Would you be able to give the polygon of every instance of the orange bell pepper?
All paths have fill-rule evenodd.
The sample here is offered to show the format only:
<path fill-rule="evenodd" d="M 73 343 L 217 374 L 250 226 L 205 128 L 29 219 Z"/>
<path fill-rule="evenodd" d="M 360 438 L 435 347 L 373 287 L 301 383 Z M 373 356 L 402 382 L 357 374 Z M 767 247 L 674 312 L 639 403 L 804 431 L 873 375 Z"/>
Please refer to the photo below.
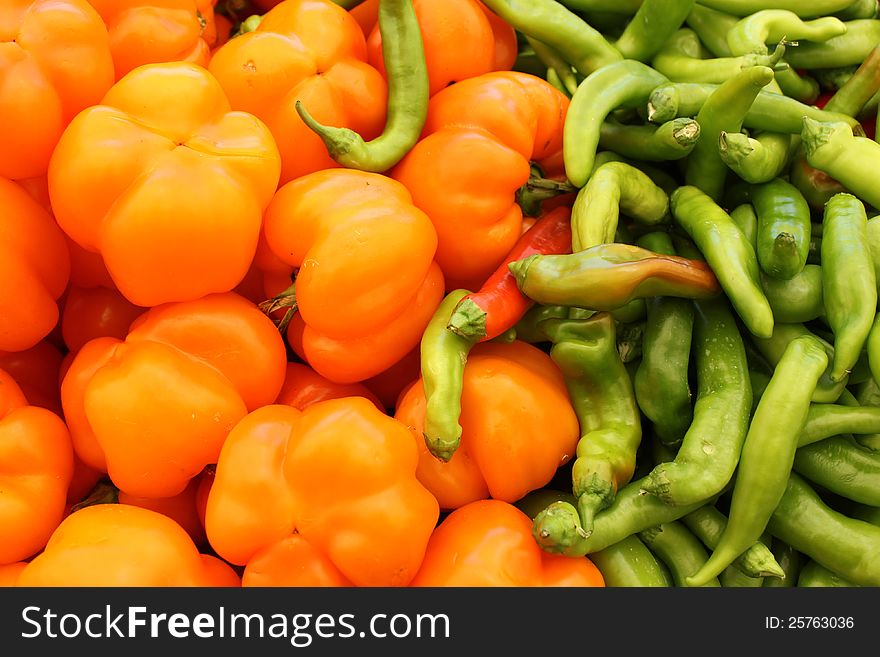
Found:
<path fill-rule="evenodd" d="M 410 585 L 416 587 L 604 587 L 604 579 L 595 565 L 586 557 L 574 558 L 551 554 L 542 550 L 532 536 L 532 521 L 526 514 L 510 504 L 496 500 L 480 500 L 459 508 L 448 515 L 432 534 L 421 569 Z"/>
<path fill-rule="evenodd" d="M 284 382 L 275 403 L 287 405 L 302 410 L 315 403 L 329 399 L 357 396 L 364 397 L 373 403 L 379 410 L 384 412 L 385 408 L 376 395 L 361 383 L 340 384 L 332 382 L 319 374 L 306 364 L 290 362 L 287 366 Z"/>
<path fill-rule="evenodd" d="M 124 491 L 118 491 L 118 503 L 134 506 L 151 510 L 171 518 L 186 531 L 196 546 L 201 546 L 207 541 L 204 528 L 199 518 L 196 499 L 200 478 L 197 476 L 190 480 L 185 489 L 177 495 L 169 497 L 155 498 L 142 497 L 130 494 Z"/>
<path fill-rule="evenodd" d="M 269 205 L 264 220 L 265 240 L 274 254 L 296 272 L 296 301 L 298 310 L 288 328 L 287 338 L 294 351 L 323 377 L 338 383 L 351 383 L 373 377 L 398 361 L 419 343 L 423 331 L 443 295 L 443 277 L 434 259 L 437 235 L 428 217 L 412 204 L 406 187 L 383 175 L 345 169 L 330 169 L 309 174 L 283 185 Z"/>
<path fill-rule="evenodd" d="M 97 338 L 85 344 L 74 358 L 61 383 L 61 399 L 77 455 L 88 465 L 108 473 L 118 489 L 139 497 L 169 497 L 182 493 L 191 479 L 216 460 L 228 432 L 248 411 L 274 401 L 283 383 L 286 355 L 283 340 L 273 324 L 256 306 L 232 292 L 207 296 L 196 301 L 165 304 L 151 309 L 135 321 L 124 341 L 113 338 Z"/>
<path fill-rule="evenodd" d="M 429 81 L 429 92 L 431 96 L 453 83 L 480 75 L 495 70 L 495 35 L 492 25 L 478 0 L 412 0 L 421 30 Z M 382 53 L 382 38 L 377 23 L 368 36 L 369 62 L 385 75 L 385 71 Z"/>
<path fill-rule="evenodd" d="M 53 151 L 64 129 L 78 112 L 98 102 L 113 83 L 113 64 L 106 27 L 97 12 L 84 0 L 4 0 L 0 5 L 0 77 L 4 91 L 0 97 L 0 176 L 15 179 L 38 177 L 45 174 Z"/>
<path fill-rule="evenodd" d="M 386 114 L 387 84 L 381 74 L 368 63 L 365 38 L 357 22 L 347 11 L 327 0 L 284 0 L 266 13 L 255 30 L 231 39 L 215 51 L 208 66 L 222 86 L 234 108 L 255 114 L 266 123 L 274 136 L 281 154 L 281 183 L 314 171 L 338 166 L 328 153 L 323 141 L 302 122 L 295 108 L 296 101 L 301 100 L 315 120 L 325 125 L 351 128 L 368 140 L 377 137 L 384 129 Z"/>
<path fill-rule="evenodd" d="M 407 355 L 387 369 L 363 382 L 365 386 L 377 395 L 386 409 L 396 409 L 400 396 L 406 388 L 419 378 L 421 361 L 420 346 L 416 345 Z"/>
<path fill-rule="evenodd" d="M 68 516 L 53 533 L 43 552 L 36 556 L 19 574 L 17 585 L 24 587 L 44 586 L 55 587 L 145 587 L 174 586 L 187 587 L 216 585 L 219 570 L 223 565 L 202 557 L 186 532 L 173 520 L 156 512 L 124 504 L 98 504 L 85 507 Z M 228 577 L 228 571 L 223 570 L 224 576 Z"/>
<path fill-rule="evenodd" d="M 242 280 L 254 256 L 263 212 L 277 186 L 280 164 L 277 148 L 265 124 L 249 113 L 233 112 L 220 86 L 207 70 L 187 62 L 142 65 L 117 82 L 97 105 L 84 110 L 68 125 L 51 158 L 48 177 L 50 197 L 58 224 L 78 245 L 101 254 L 118 290 L 133 304 L 144 306 L 196 299 L 209 293 L 230 291 Z"/>
<path fill-rule="evenodd" d="M 67 491 L 73 472 L 73 453 L 67 428 L 59 416 L 43 408 L 29 405 L 21 390 L 9 374 L 0 369 L 0 537 L 0 564 L 8 564 L 28 558 L 43 548 L 52 533 L 61 522 L 65 508 Z"/>
<path fill-rule="evenodd" d="M 265 549 L 296 532 L 356 586 L 406 586 L 414 576 L 423 558 L 425 546 L 440 514 L 436 499 L 416 480 L 417 450 L 407 429 L 360 396 L 319 402 L 301 411 L 288 406 L 269 405 L 252 412 L 234 427 L 221 451 L 207 505 L 206 526 L 209 542 L 220 557 L 233 564 L 246 565 Z"/>
<path fill-rule="evenodd" d="M 99 337 L 114 337 L 118 339 L 124 339 L 132 322 L 145 312 L 145 308 L 133 304 L 114 288 L 99 286 L 90 287 L 70 286 L 65 298 L 61 315 L 61 330 L 65 345 L 72 352 L 78 351 L 89 340 Z"/>
<path fill-rule="evenodd" d="M 243 587 L 349 587 L 353 585 L 321 551 L 317 549 L 299 534 L 292 534 L 256 552 L 248 562 L 241 579 Z"/>
<path fill-rule="evenodd" d="M 30 405 L 41 407 L 60 415 L 62 411 L 60 401 L 59 374 L 63 357 L 61 352 L 50 340 L 42 340 L 33 347 L 22 351 L 12 352 L 0 352 L 0 368 L 6 371 L 15 381 L 22 391 Z"/>
<path fill-rule="evenodd" d="M 187 61 L 207 67 L 210 56 L 210 50 L 217 37 L 212 0 L 88 0 L 104 21 L 107 27 L 117 80 L 135 68 L 143 64 L 178 61 Z"/>
<path fill-rule="evenodd" d="M 17 585 L 18 578 L 22 570 L 26 567 L 27 563 L 25 562 L 15 562 L 10 564 L 0 565 L 0 587 L 13 587 Z"/>
<path fill-rule="evenodd" d="M 207 587 L 215 587 L 238 588 L 242 586 L 241 578 L 235 570 L 228 564 L 222 560 L 210 554 L 202 554 L 201 557 L 205 573 L 206 580 L 203 585 Z"/>
<path fill-rule="evenodd" d="M 435 458 L 428 450 L 423 434 L 426 402 L 421 378 L 403 394 L 394 417 L 409 427 L 420 453 L 417 475 L 419 480 L 436 497 L 442 509 L 454 509 L 474 501 L 490 497 L 512 503 L 528 493 L 549 483 L 559 467 L 574 457 L 580 433 L 577 417 L 571 404 L 562 374 L 546 353 L 527 343 L 517 341 L 510 343 L 483 342 L 476 345 L 470 351 L 464 371 L 459 422 L 462 428 L 461 442 L 448 463 Z"/>
<path fill-rule="evenodd" d="M 413 202 L 431 218 L 438 235 L 437 260 L 444 274 L 447 289 L 477 289 L 502 261 L 522 232 L 522 211 L 516 199 L 516 192 L 530 177 L 530 162 L 551 158 L 562 149 L 562 132 L 569 102 L 567 97 L 542 79 L 525 73 L 502 71 L 489 73 L 459 82 L 440 91 L 430 99 L 428 115 L 421 139 L 389 174 L 403 183 L 412 194 Z"/>
<path fill-rule="evenodd" d="M 69 515 L 73 506 L 78 504 L 84 500 L 93 490 L 98 482 L 103 478 L 104 473 L 85 464 L 74 454 L 74 462 L 73 475 L 67 493 L 67 508 L 64 516 Z"/>
<path fill-rule="evenodd" d="M 70 272 L 70 259 L 64 236 L 50 214 L 18 185 L 0 177 L 0 278 L 3 282 L 5 292 L 0 297 L 0 351 L 21 351 L 34 346 L 51 332 L 59 318 L 58 300 L 62 295 L 68 283 Z"/>

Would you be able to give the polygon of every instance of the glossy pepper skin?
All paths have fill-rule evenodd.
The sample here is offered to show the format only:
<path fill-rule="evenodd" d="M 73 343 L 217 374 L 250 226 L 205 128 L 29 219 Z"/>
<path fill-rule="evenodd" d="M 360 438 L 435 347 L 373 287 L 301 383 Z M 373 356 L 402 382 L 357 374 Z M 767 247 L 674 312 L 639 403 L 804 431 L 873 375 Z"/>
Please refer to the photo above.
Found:
<path fill-rule="evenodd" d="M 248 562 L 242 576 L 242 587 L 349 587 L 354 586 L 324 554 L 301 535 L 294 533 L 279 540 L 258 551 Z"/>
<path fill-rule="evenodd" d="M 215 51 L 208 68 L 219 82 L 234 109 L 249 112 L 265 122 L 275 139 L 281 156 L 281 183 L 286 182 L 311 172 L 337 166 L 320 138 L 303 123 L 294 106 L 300 100 L 315 119 L 325 125 L 350 128 L 369 141 L 380 134 L 386 120 L 387 84 L 379 71 L 367 62 L 367 50 L 365 38 L 356 20 L 346 11 L 328 0 L 285 0 L 265 13 L 256 29 L 230 40 Z"/>
<path fill-rule="evenodd" d="M 142 64 L 177 61 L 188 61 L 203 66 L 207 66 L 212 48 L 217 38 L 214 16 L 214 3 L 210 0 L 88 0 L 89 4 L 98 12 L 107 27 L 116 80 Z"/>
<path fill-rule="evenodd" d="M 492 342 L 479 343 L 471 349 L 464 371 L 459 420 L 462 430 L 460 443 L 448 461 L 444 462 L 430 454 L 424 438 L 425 396 L 422 380 L 417 381 L 402 395 L 395 412 L 395 418 L 409 428 L 419 452 L 418 479 L 437 499 L 442 509 L 455 509 L 473 501 L 490 497 L 512 503 L 528 493 L 549 483 L 559 467 L 573 457 L 579 434 L 577 418 L 569 400 L 561 372 L 548 356 L 538 348 L 518 341 L 510 343 Z"/>
<path fill-rule="evenodd" d="M 334 169 L 312 173 L 282 186 L 271 202 L 265 215 L 264 232 L 269 251 L 285 266 L 296 271 L 296 303 L 298 309 L 286 332 L 292 348 L 317 372 L 335 383 L 349 383 L 366 380 L 390 367 L 418 345 L 422 334 L 443 295 L 443 275 L 434 260 L 437 244 L 437 234 L 426 214 L 414 206 L 406 187 L 383 175 L 353 170 Z"/>
<path fill-rule="evenodd" d="M 231 292 L 209 296 L 197 301 L 156 306 L 139 318 L 123 341 L 113 338 L 97 338 L 84 345 L 73 360 L 61 384 L 62 403 L 77 454 L 86 464 L 108 473 L 115 486 L 129 494 L 144 497 L 169 497 L 180 493 L 208 464 L 215 463 L 228 432 L 248 411 L 276 400 L 284 378 L 286 356 L 283 342 L 273 323 L 254 304 Z"/>
<path fill-rule="evenodd" d="M 531 524 L 527 515 L 512 505 L 498 500 L 479 500 L 457 509 L 444 519 L 431 536 L 421 568 L 410 585 L 414 587 L 601 587 L 605 585 L 602 575 L 593 563 L 585 557 L 570 558 L 547 553 L 541 550 L 531 537 Z"/>
<path fill-rule="evenodd" d="M 21 390 L 9 374 L 0 369 L 0 492 L 0 533 L 4 538 L 0 545 L 0 564 L 8 564 L 28 558 L 41 550 L 62 519 L 65 508 L 68 486 L 73 475 L 73 453 L 68 430 L 59 416 L 43 408 L 29 405 Z"/>
<path fill-rule="evenodd" d="M 195 299 L 210 293 L 230 291 L 242 280 L 254 258 L 263 212 L 277 186 L 280 163 L 277 148 L 266 126 L 253 115 L 232 110 L 219 84 L 206 69 L 190 63 L 178 62 L 140 66 L 114 85 L 100 103 L 80 113 L 68 127 L 53 154 L 48 177 L 50 197 L 59 225 L 82 248 L 100 253 L 119 291 L 134 304 L 145 306 Z"/>
<path fill-rule="evenodd" d="M 90 586 L 124 587 L 211 586 L 221 572 L 228 576 L 228 566 L 207 555 L 200 554 L 185 530 L 169 518 L 156 512 L 125 504 L 99 504 L 86 507 L 72 514 L 61 523 L 52 535 L 44 551 L 30 562 L 19 575 L 17 586 L 27 587 Z"/>
<path fill-rule="evenodd" d="M 64 236 L 50 214 L 45 210 L 20 187 L 7 179 L 0 178 L 0 206 L 3 210 L 0 220 L 0 277 L 3 281 L 4 292 L 0 298 L 0 351 L 20 351 L 33 347 L 51 332 L 59 317 L 58 301 L 67 286 L 70 273 L 70 258 Z"/>
<path fill-rule="evenodd" d="M 545 81 L 529 74 L 514 72 L 492 72 L 459 82 L 440 91 L 431 98 L 422 138 L 390 172 L 390 176 L 402 183 L 411 192 L 414 204 L 429 216 L 436 229 L 438 238 L 437 259 L 445 277 L 447 290 L 459 288 L 477 291 L 508 254 L 522 233 L 522 211 L 515 197 L 517 191 L 530 177 L 530 161 L 541 161 L 558 154 L 562 146 L 562 128 L 568 105 L 568 98 Z"/>
<path fill-rule="evenodd" d="M 268 405 L 254 411 L 236 425 L 222 448 L 206 511 L 206 526 L 209 542 L 221 557 L 234 564 L 246 565 L 260 552 L 296 531 L 335 566 L 347 580 L 358 586 L 405 586 L 412 580 L 424 556 L 425 546 L 440 514 L 436 499 L 416 480 L 417 450 L 405 426 L 376 409 L 368 400 L 358 397 L 322 401 L 301 411 L 286 406 Z"/>
<path fill-rule="evenodd" d="M 0 101 L 0 134 L 4 147 L 0 153 L 0 176 L 16 179 L 37 177 L 46 173 L 51 155 L 64 129 L 78 112 L 98 102 L 113 83 L 113 64 L 107 30 L 98 13 L 84 0 L 11 0 L 0 6 L 0 43 L 4 44 L 0 57 L 0 79 L 5 89 L 15 89 L 15 93 L 4 93 Z"/>

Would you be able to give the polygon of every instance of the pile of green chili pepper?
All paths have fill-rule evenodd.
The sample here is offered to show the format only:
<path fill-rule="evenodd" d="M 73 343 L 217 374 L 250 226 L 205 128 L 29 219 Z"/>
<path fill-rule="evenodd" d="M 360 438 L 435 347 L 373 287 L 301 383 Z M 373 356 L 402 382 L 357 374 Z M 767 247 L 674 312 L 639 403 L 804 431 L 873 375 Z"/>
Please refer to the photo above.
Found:
<path fill-rule="evenodd" d="M 577 193 L 571 212 L 571 253 L 534 253 L 506 265 L 530 306 L 511 330 L 515 337 L 545 348 L 562 372 L 582 429 L 576 457 L 546 486 L 518 503 L 533 519 L 533 538 L 549 553 L 590 556 L 610 586 L 880 586 L 880 183 L 880 143 L 874 140 L 880 94 L 880 20 L 875 0 L 631 0 L 483 0 L 486 6 L 514 27 L 520 38 L 518 69 L 542 75 L 572 100 L 564 125 L 564 179 L 559 190 Z M 435 419 L 455 441 L 456 394 L 448 368 Z M 468 349 L 465 338 L 447 336 L 445 351 L 434 336 L 422 344 L 423 358 L 439 365 Z M 441 316 L 434 332 L 443 335 Z"/>

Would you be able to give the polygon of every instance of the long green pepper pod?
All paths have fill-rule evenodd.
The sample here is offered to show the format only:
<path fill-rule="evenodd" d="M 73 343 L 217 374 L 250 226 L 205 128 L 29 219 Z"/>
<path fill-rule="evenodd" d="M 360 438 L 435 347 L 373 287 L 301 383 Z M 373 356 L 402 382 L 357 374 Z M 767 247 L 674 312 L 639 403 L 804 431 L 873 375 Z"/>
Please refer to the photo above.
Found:
<path fill-rule="evenodd" d="M 382 39 L 382 52 L 388 79 L 388 107 L 385 129 L 379 137 L 366 143 L 357 132 L 347 128 L 340 128 L 321 125 L 309 113 L 300 101 L 296 101 L 296 109 L 302 119 L 324 142 L 331 157 L 345 167 L 380 173 L 388 170 L 400 161 L 418 140 L 426 119 L 429 99 L 429 82 L 421 31 L 411 0 L 379 0 L 378 23 Z"/>

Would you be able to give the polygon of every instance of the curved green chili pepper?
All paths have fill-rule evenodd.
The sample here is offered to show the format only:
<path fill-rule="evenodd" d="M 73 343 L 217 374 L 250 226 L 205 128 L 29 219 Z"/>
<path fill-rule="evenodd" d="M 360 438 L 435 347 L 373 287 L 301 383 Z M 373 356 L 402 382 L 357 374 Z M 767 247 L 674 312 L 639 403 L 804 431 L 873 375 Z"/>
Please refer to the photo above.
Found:
<path fill-rule="evenodd" d="M 779 90 L 779 92 L 800 102 L 805 103 L 813 103 L 819 96 L 821 89 L 817 80 L 810 76 L 801 74 L 790 66 L 775 69 L 775 77 L 774 81 Z"/>
<path fill-rule="evenodd" d="M 814 320 L 825 314 L 823 299 L 823 286 L 822 269 L 820 265 L 806 264 L 802 270 L 789 280 L 770 277 L 762 273 L 761 280 L 762 288 L 770 304 L 776 322 L 783 323 L 802 323 Z"/>
<path fill-rule="evenodd" d="M 604 120 L 600 128 L 599 147 L 616 152 L 625 157 L 647 161 L 669 161 L 678 160 L 690 154 L 700 137 L 700 127 L 697 121 L 690 118 L 682 117 L 657 125 L 648 124 L 640 125 L 621 124 L 611 120 Z M 594 173 L 598 168 L 598 164 L 594 164 Z"/>
<path fill-rule="evenodd" d="M 880 9 L 876 0 L 853 0 L 851 4 L 846 8 L 835 13 L 835 16 L 845 21 L 849 21 L 859 19 L 871 19 L 876 18 Z"/>
<path fill-rule="evenodd" d="M 586 184 L 580 188 L 573 205 L 571 215 L 572 253 L 576 253 L 597 245 L 613 242 L 618 225 L 619 213 L 622 212 L 635 220 L 650 226 L 664 222 L 669 217 L 669 200 L 667 194 L 640 170 L 621 162 L 608 162 L 595 170 Z"/>
<path fill-rule="evenodd" d="M 719 494 L 730 481 L 739 460 L 742 447 L 748 431 L 752 394 L 744 345 L 734 317 L 725 299 L 695 303 L 696 310 L 693 333 L 693 344 L 697 373 L 697 391 L 692 421 L 683 438 L 674 461 L 658 464 L 643 481 L 641 488 L 668 504 L 678 506 L 704 501 Z"/>
<path fill-rule="evenodd" d="M 638 536 L 631 535 L 612 545 L 590 554 L 590 559 L 602 575 L 606 587 L 673 587 L 673 582 L 668 572 Z"/>
<path fill-rule="evenodd" d="M 521 33 L 542 42 L 557 52 L 579 72 L 587 76 L 609 64 L 624 59 L 620 52 L 598 32 L 576 14 L 554 0 L 481 0 L 485 6 Z"/>
<path fill-rule="evenodd" d="M 629 482 L 635 469 L 636 453 L 642 438 L 640 417 L 630 378 L 617 349 L 615 322 L 608 313 L 599 313 L 586 320 L 546 320 L 544 330 L 554 343 L 549 354 L 562 373 L 580 424 L 581 437 L 577 446 L 577 456 L 572 467 L 572 486 L 583 531 L 590 533 L 594 514 L 610 505 L 618 489 Z"/>
<path fill-rule="evenodd" d="M 542 328 L 543 321 L 547 319 L 558 319 L 567 318 L 569 313 L 569 307 L 560 305 L 536 304 L 531 307 L 515 325 L 514 330 L 516 339 L 533 344 L 550 341 Z"/>
<path fill-rule="evenodd" d="M 560 501 L 564 501 L 572 504 L 576 504 L 576 500 L 570 491 L 566 491 L 548 488 L 544 487 L 530 492 L 513 504 L 528 516 L 533 519 L 550 504 Z"/>
<path fill-rule="evenodd" d="M 700 568 L 708 558 L 708 553 L 698 539 L 680 521 L 672 521 L 639 532 L 638 536 L 648 547 L 667 567 L 672 577 L 675 586 L 680 587 L 688 586 L 686 579 Z M 722 586 L 716 578 L 712 578 L 702 586 L 709 587 L 718 587 Z"/>
<path fill-rule="evenodd" d="M 703 254 L 723 289 L 750 332 L 757 336 L 769 337 L 773 330 L 774 320 L 770 306 L 760 286 L 759 269 L 754 249 L 727 213 L 706 194 L 696 187 L 685 185 L 677 189 L 669 199 L 674 219 L 688 234 Z"/>
<path fill-rule="evenodd" d="M 824 347 L 829 360 L 829 365 L 821 377 L 812 398 L 812 402 L 823 403 L 832 403 L 837 401 L 845 389 L 848 379 L 836 382 L 832 381 L 830 377 L 831 364 L 834 356 L 834 347 L 829 343 L 813 333 L 805 325 L 798 323 L 784 323 L 778 322 L 773 327 L 772 333 L 769 338 L 760 338 L 752 335 L 751 341 L 768 362 L 774 367 L 777 365 L 790 342 L 801 336 L 810 336 L 820 340 Z"/>
<path fill-rule="evenodd" d="M 876 215 L 868 219 L 866 226 L 869 250 L 874 266 L 875 275 L 878 285 L 878 289 L 880 289 L 880 215 Z"/>
<path fill-rule="evenodd" d="M 572 98 L 563 127 L 563 146 L 565 170 L 568 180 L 577 187 L 583 187 L 594 170 L 594 162 L 601 132 L 601 127 L 607 116 L 617 108 L 635 108 L 644 105 L 653 88 L 668 81 L 663 75 L 643 63 L 633 60 L 622 60 L 607 65 L 589 75 L 581 82 Z"/>
<path fill-rule="evenodd" d="M 806 158 L 810 165 L 828 174 L 861 199 L 875 207 L 880 207 L 880 189 L 870 172 L 877 171 L 880 166 L 880 144 L 869 138 L 855 136 L 850 126 L 842 122 L 819 122 L 804 116 L 803 123 L 802 137 Z"/>
<path fill-rule="evenodd" d="M 446 328 L 449 319 L 458 302 L 470 291 L 458 288 L 449 293 L 438 307 L 423 334 L 420 345 L 421 373 L 426 401 L 424 431 L 425 442 L 430 452 L 442 461 L 448 461 L 457 449 L 462 435 L 462 429 L 459 422 L 464 369 L 469 351 L 478 340 L 464 338 Z"/>
<path fill-rule="evenodd" d="M 880 506 L 880 453 L 863 447 L 856 442 L 854 438 L 847 436 L 833 436 L 818 442 L 799 448 L 795 455 L 793 468 L 797 473 L 816 484 L 847 499 L 874 506 Z"/>
<path fill-rule="evenodd" d="M 821 252 L 825 314 L 834 335 L 835 353 L 831 373 L 831 381 L 841 381 L 855 365 L 872 329 L 876 311 L 878 295 L 873 263 L 867 241 L 867 220 L 864 204 L 854 196 L 847 194 L 836 194 L 825 206 Z"/>
<path fill-rule="evenodd" d="M 713 505 L 707 504 L 682 517 L 681 522 L 699 538 L 708 549 L 715 549 L 728 523 L 728 518 Z M 765 577 L 775 579 L 779 579 L 787 575 L 768 546 L 758 540 L 735 559 L 732 565 L 740 570 L 744 575 L 754 578 Z"/>
<path fill-rule="evenodd" d="M 776 179 L 755 186 L 750 197 L 758 219 L 757 244 L 757 258 L 762 271 L 773 278 L 790 279 L 803 270 L 808 257 L 811 228 L 811 218 L 809 205 L 796 187 L 782 179 Z"/>
<path fill-rule="evenodd" d="M 570 98 L 576 90 L 578 83 L 577 78 L 572 67 L 557 51 L 534 38 L 526 36 L 526 41 L 532 48 L 536 55 L 548 69 L 548 77 L 550 72 L 555 73 L 562 87 L 562 91 Z"/>
<path fill-rule="evenodd" d="M 732 133 L 722 132 L 719 138 L 719 153 L 722 161 L 744 181 L 755 184 L 768 182 L 781 174 L 789 164 L 792 153 L 793 136 L 787 133 L 763 132 L 751 137 L 739 132 Z"/>
<path fill-rule="evenodd" d="M 841 121 L 852 126 L 854 130 L 861 130 L 858 120 L 846 115 L 828 111 L 803 103 L 784 95 L 767 91 L 760 91 L 742 121 L 742 126 L 750 129 L 801 135 L 803 128 L 803 117 L 825 122 Z M 658 85 L 649 93 L 647 114 L 649 122 L 660 123 L 682 116 L 692 117 L 697 116 L 707 99 L 720 85 L 705 83 L 671 82 Z"/>
<path fill-rule="evenodd" d="M 867 435 L 880 433 L 880 406 L 851 406 L 847 404 L 814 403 L 810 407 L 805 424 L 798 439 L 798 447 L 802 447 L 825 441 L 842 434 L 850 434 Z"/>
<path fill-rule="evenodd" d="M 633 245 L 607 242 L 576 253 L 563 255 L 533 255 L 507 265 L 516 278 L 518 287 L 524 294 L 538 303 L 564 305 L 599 311 L 619 309 L 634 299 L 658 296 L 672 296 L 686 298 L 710 298 L 718 295 L 721 289 L 715 276 L 705 263 L 674 256 L 661 255 Z"/>
<path fill-rule="evenodd" d="M 622 34 L 614 43 L 618 51 L 627 59 L 647 62 L 661 49 L 671 35 L 679 29 L 697 0 L 644 0 L 636 13 L 627 24 Z"/>
<path fill-rule="evenodd" d="M 714 200 L 718 200 L 722 194 L 728 169 L 722 160 L 718 151 L 718 140 L 722 132 L 738 132 L 742 127 L 744 118 L 762 87 L 766 86 L 773 78 L 773 70 L 765 66 L 755 66 L 743 70 L 718 86 L 706 100 L 695 118 L 701 126 L 702 138 L 697 144 L 685 163 L 685 182 L 700 189 Z"/>
<path fill-rule="evenodd" d="M 776 367 L 770 381 L 759 402 L 743 445 L 730 507 L 729 522 L 721 539 L 704 567 L 688 581 L 693 585 L 698 585 L 719 574 L 740 554 L 757 540 L 765 530 L 769 519 L 784 492 L 786 479 L 791 470 L 799 434 L 805 422 L 812 394 L 821 375 L 828 365 L 828 358 L 822 345 L 817 339 L 805 336 L 792 340 Z"/>
<path fill-rule="evenodd" d="M 723 588 L 751 588 L 762 587 L 765 579 L 761 577 L 751 577 L 745 574 L 733 565 L 730 565 L 722 571 L 718 578 Z"/>
<path fill-rule="evenodd" d="M 784 574 L 780 577 L 768 577 L 763 581 L 763 586 L 768 587 L 775 587 L 788 588 L 796 586 L 803 559 L 799 552 L 787 544 L 774 537 L 771 542 L 770 548 L 772 552 L 772 555 Z"/>
<path fill-rule="evenodd" d="M 642 343 L 642 359 L 634 377 L 633 382 L 637 402 L 642 412 L 653 424 L 656 435 L 664 445 L 673 445 L 679 443 L 690 425 L 693 417 L 692 398 L 688 377 L 694 315 L 693 305 L 689 301 L 673 297 L 655 297 L 646 301 L 647 320 Z M 657 253 L 676 255 L 668 233 L 652 232 L 639 239 L 637 245 Z"/>
<path fill-rule="evenodd" d="M 785 58 L 791 66 L 800 69 L 834 68 L 862 64 L 880 41 L 880 21 L 873 19 L 859 19 L 845 22 L 846 32 L 823 42 L 803 42 L 796 48 L 790 48 Z"/>
<path fill-rule="evenodd" d="M 855 117 L 861 113 L 865 106 L 880 90 L 880 46 L 875 46 L 864 60 L 832 96 L 824 106 L 828 111 L 837 112 Z M 873 5 L 876 0 L 872 0 Z"/>
<path fill-rule="evenodd" d="M 880 528 L 867 522 L 849 517 L 827 506 L 807 482 L 795 473 L 791 473 L 785 490 L 768 523 L 768 529 L 773 535 L 823 566 L 855 584 L 866 586 L 880 586 Z"/>
<path fill-rule="evenodd" d="M 379 4 L 378 23 L 382 38 L 382 52 L 388 78 L 388 108 L 385 128 L 382 135 L 366 143 L 359 134 L 351 129 L 323 126 L 312 117 L 300 101 L 296 101 L 296 109 L 304 123 L 323 140 L 331 157 L 345 167 L 380 173 L 386 171 L 396 164 L 417 143 L 426 119 L 429 96 L 428 74 L 420 28 L 411 0 L 381 0 Z"/>
<path fill-rule="evenodd" d="M 817 563 L 817 562 L 810 560 L 802 568 L 799 574 L 797 582 L 797 587 L 851 587 L 857 586 Z"/>
<path fill-rule="evenodd" d="M 727 41 L 733 55 L 743 55 L 748 53 L 765 54 L 769 52 L 768 43 L 778 43 L 783 40 L 796 41 L 801 39 L 813 42 L 823 42 L 847 32 L 846 24 L 838 18 L 827 16 L 805 21 L 792 11 L 777 9 L 762 9 L 743 18 L 727 33 Z"/>
<path fill-rule="evenodd" d="M 811 18 L 845 10 L 854 0 L 811 0 L 807 2 L 803 0 L 700 0 L 701 5 L 738 16 L 747 16 L 762 10 L 771 9 L 782 9 L 792 11 L 802 18 Z"/>
<path fill-rule="evenodd" d="M 685 24 L 698 35 L 700 41 L 710 53 L 717 57 L 732 57 L 733 55 L 727 43 L 727 33 L 739 21 L 739 17 L 709 7 L 700 2 L 692 7 L 691 11 L 685 20 Z"/>
<path fill-rule="evenodd" d="M 757 247 L 757 216 L 751 203 L 747 202 L 739 205 L 730 212 L 730 217 L 743 234 L 754 249 Z"/>

